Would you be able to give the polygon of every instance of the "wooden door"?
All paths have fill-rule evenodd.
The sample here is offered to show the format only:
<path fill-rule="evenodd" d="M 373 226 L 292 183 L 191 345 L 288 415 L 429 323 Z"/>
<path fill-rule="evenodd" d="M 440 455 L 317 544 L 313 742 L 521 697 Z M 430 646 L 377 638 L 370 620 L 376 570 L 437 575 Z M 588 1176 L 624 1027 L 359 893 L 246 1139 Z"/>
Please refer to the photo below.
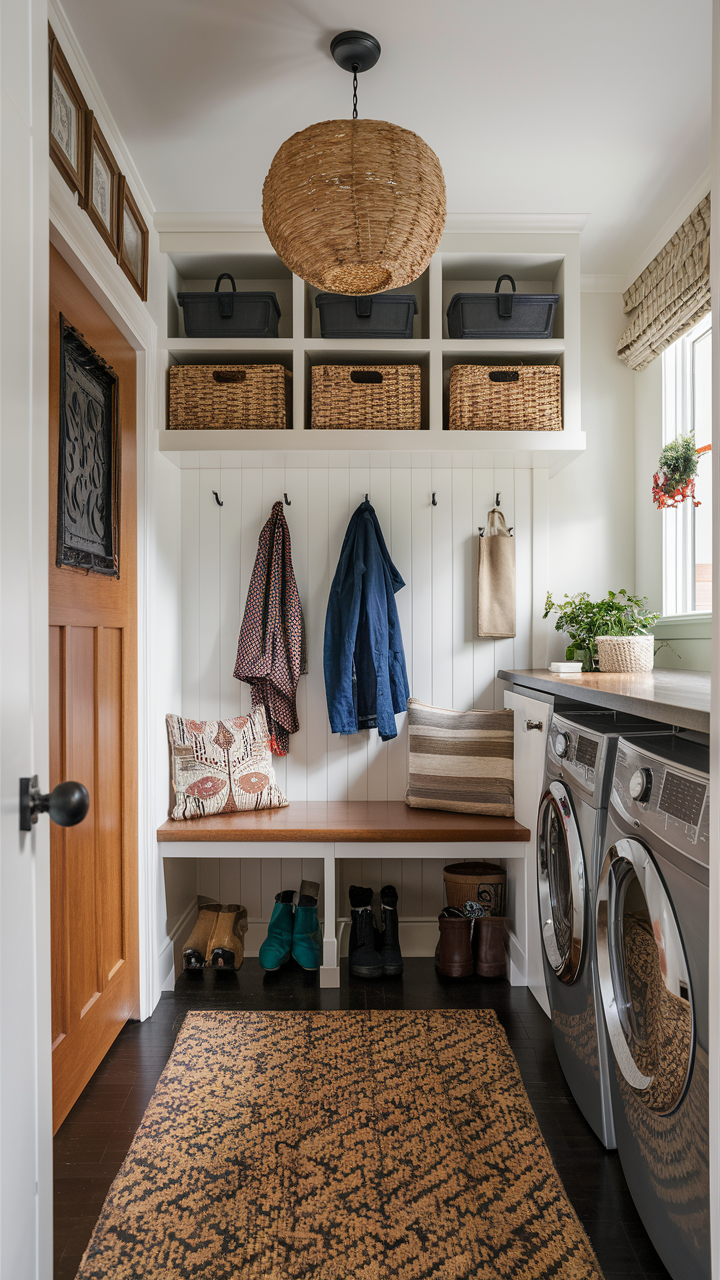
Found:
<path fill-rule="evenodd" d="M 58 1128 L 128 1018 L 138 1014 L 137 841 L 136 380 L 136 353 L 58 252 L 50 248 L 50 412 L 49 459 L 50 787 L 72 778 L 88 787 L 91 805 L 86 819 L 74 828 L 51 827 L 53 1121 Z M 116 374 L 117 436 L 113 451 L 119 476 L 116 507 L 117 575 L 64 563 L 58 568 L 58 484 L 60 437 L 59 414 L 62 321 L 76 329 Z M 63 470 L 82 465 L 94 430 L 89 414 L 81 423 L 68 412 L 70 445 L 65 447 Z M 81 477 L 86 491 L 101 483 L 90 459 Z"/>

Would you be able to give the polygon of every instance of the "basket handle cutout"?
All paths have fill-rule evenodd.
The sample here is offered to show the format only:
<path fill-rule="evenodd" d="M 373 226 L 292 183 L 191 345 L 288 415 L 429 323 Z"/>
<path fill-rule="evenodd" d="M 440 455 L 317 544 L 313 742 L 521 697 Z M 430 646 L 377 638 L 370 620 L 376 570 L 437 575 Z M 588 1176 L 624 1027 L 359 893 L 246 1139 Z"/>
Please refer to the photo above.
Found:
<path fill-rule="evenodd" d="M 489 380 L 496 383 L 509 383 L 519 381 L 519 372 L 516 370 L 492 370 L 489 374 Z"/>
<path fill-rule="evenodd" d="M 351 381 L 360 384 L 375 384 L 382 383 L 383 379 L 383 375 L 379 370 L 363 369 L 356 369 L 351 371 L 350 376 Z"/>
<path fill-rule="evenodd" d="M 218 383 L 231 383 L 235 384 L 245 382 L 247 374 L 244 370 L 233 371 L 221 370 L 215 370 L 212 375 L 214 380 Z"/>
<path fill-rule="evenodd" d="M 233 277 L 230 273 L 226 272 L 218 276 L 215 287 L 215 292 L 219 292 L 219 287 L 222 280 L 227 279 L 231 282 L 233 292 L 236 292 L 236 285 Z"/>

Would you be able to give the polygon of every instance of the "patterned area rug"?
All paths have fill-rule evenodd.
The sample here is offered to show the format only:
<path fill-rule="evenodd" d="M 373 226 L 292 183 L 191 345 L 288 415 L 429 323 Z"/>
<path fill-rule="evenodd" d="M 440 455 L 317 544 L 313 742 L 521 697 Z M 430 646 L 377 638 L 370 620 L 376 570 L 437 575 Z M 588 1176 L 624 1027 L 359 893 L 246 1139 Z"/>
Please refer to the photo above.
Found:
<path fill-rule="evenodd" d="M 525 1280 L 603 1280 L 596 1258 L 558 1178 L 523 1086 L 513 1054 L 493 1011 L 190 1013 L 126 1159 L 112 1187 L 78 1273 L 78 1280 L 377 1280 L 407 1280 L 521 1277 Z"/>

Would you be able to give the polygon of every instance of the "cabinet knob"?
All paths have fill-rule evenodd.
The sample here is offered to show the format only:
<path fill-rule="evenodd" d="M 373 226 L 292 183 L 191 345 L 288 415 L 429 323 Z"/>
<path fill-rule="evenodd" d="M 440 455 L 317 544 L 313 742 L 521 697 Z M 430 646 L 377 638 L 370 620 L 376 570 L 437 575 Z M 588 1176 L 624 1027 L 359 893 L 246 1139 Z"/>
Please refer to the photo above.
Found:
<path fill-rule="evenodd" d="M 90 796 L 84 785 L 75 781 L 66 781 L 57 785 L 50 794 L 41 794 L 38 778 L 36 774 L 33 778 L 20 778 L 20 831 L 31 831 L 40 813 L 48 812 L 52 821 L 61 826 L 67 827 L 79 824 L 86 816 L 89 808 Z"/>
<path fill-rule="evenodd" d="M 525 725 L 526 731 L 530 731 L 535 730 L 541 731 L 544 729 L 544 725 L 542 721 L 526 720 Z"/>

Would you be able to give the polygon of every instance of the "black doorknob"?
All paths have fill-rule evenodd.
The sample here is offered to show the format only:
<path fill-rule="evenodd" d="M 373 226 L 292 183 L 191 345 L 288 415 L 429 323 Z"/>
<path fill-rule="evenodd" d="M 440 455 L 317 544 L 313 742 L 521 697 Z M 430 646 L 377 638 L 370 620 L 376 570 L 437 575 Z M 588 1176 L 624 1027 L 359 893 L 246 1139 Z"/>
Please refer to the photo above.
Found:
<path fill-rule="evenodd" d="M 90 800 L 88 791 L 83 784 L 75 781 L 68 781 L 58 784 L 51 793 L 43 795 L 40 790 L 37 775 L 30 778 L 20 778 L 20 831 L 31 831 L 40 813 L 48 812 L 52 821 L 59 825 L 66 827 L 76 825 L 84 819 L 88 812 Z"/>

